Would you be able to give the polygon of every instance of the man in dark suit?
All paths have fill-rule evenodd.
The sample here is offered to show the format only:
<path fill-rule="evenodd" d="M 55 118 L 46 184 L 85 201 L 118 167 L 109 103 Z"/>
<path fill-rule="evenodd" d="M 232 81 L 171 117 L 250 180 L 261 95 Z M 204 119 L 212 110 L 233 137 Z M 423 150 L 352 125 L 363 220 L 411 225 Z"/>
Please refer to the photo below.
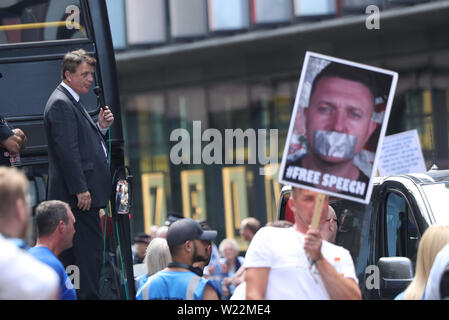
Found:
<path fill-rule="evenodd" d="M 111 187 L 111 177 L 106 146 L 103 136 L 114 120 L 113 114 L 107 106 L 101 109 L 96 124 L 79 101 L 80 96 L 88 92 L 92 84 L 96 60 L 81 49 L 66 54 L 63 59 L 62 66 L 62 83 L 54 90 L 47 103 L 44 113 L 44 121 L 48 142 L 49 169 L 48 200 L 60 200 L 69 203 L 76 220 L 75 227 L 76 231 L 73 241 L 73 248 L 62 253 L 60 257 L 65 266 L 70 265 L 77 265 L 80 271 L 80 287 L 77 294 L 80 299 L 100 299 L 98 288 L 101 271 L 103 244 L 102 233 L 100 226 L 99 209 L 105 207 L 110 199 Z"/>

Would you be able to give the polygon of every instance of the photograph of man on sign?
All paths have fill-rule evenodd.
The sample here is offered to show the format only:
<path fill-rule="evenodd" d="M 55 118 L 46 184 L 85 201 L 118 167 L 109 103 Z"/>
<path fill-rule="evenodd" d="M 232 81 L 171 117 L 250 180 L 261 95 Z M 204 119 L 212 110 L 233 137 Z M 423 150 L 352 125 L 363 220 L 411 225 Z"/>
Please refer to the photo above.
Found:
<path fill-rule="evenodd" d="M 307 52 L 300 81 L 281 166 L 279 179 L 281 183 L 302 187 L 359 202 L 368 202 L 371 192 L 370 181 L 375 172 L 378 155 L 386 127 L 397 81 L 397 73 L 340 59 Z"/>

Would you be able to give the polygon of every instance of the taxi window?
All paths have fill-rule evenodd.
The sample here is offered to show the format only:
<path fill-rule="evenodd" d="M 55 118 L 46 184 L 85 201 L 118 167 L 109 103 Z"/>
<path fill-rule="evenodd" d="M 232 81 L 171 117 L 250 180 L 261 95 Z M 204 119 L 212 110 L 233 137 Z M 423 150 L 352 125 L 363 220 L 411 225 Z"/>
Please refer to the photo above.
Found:
<path fill-rule="evenodd" d="M 76 39 L 80 39 L 87 38 L 87 34 L 84 16 L 82 12 L 80 0 L 2 0 L 0 3 L 0 45 L 20 43 L 48 41 Z"/>
<path fill-rule="evenodd" d="M 389 257 L 401 256 L 410 258 L 414 263 L 416 260 L 416 256 L 419 237 L 417 226 L 406 200 L 402 195 L 392 192 L 387 195 L 386 202 L 386 212 L 385 223 L 387 251 Z"/>

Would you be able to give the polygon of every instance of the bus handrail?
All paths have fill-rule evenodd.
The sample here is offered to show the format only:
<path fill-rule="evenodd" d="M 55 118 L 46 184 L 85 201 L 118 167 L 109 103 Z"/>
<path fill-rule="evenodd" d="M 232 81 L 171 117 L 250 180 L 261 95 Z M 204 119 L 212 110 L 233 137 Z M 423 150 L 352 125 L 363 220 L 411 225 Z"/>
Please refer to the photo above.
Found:
<path fill-rule="evenodd" d="M 33 23 L 20 24 L 4 25 L 0 25 L 0 31 L 24 30 L 27 29 L 37 29 L 49 27 L 57 27 L 66 26 L 68 22 L 64 21 L 39 22 Z M 70 24 L 73 28 L 81 30 L 81 31 L 85 37 L 87 37 L 87 33 L 84 27 L 80 24 L 74 21 L 71 21 Z"/>

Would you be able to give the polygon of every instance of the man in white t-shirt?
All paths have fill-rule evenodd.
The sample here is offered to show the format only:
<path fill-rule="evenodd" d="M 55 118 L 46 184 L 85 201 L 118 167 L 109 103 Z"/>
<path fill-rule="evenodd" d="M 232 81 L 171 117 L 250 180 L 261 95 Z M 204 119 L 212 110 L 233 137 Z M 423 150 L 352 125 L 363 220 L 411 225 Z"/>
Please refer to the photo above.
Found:
<path fill-rule="evenodd" d="M 15 168 L 0 167 L 0 278 L 0 300 L 35 300 L 58 299 L 59 295 L 59 284 L 58 277 L 53 269 L 37 260 L 24 250 L 18 248 L 12 241 L 6 238 L 26 238 L 30 209 L 27 199 L 28 193 L 28 181 L 24 173 Z"/>
<path fill-rule="evenodd" d="M 253 299 L 281 300 L 291 299 L 362 299 L 352 259 L 349 252 L 345 249 L 323 240 L 319 231 L 309 229 L 311 223 L 318 193 L 307 189 L 292 188 L 295 222 L 293 227 L 287 228 L 264 227 L 257 232 L 250 245 L 246 254 L 244 265 L 246 269 L 246 299 Z M 326 195 L 323 207 L 320 223 L 327 219 L 328 207 L 328 199 Z"/>

